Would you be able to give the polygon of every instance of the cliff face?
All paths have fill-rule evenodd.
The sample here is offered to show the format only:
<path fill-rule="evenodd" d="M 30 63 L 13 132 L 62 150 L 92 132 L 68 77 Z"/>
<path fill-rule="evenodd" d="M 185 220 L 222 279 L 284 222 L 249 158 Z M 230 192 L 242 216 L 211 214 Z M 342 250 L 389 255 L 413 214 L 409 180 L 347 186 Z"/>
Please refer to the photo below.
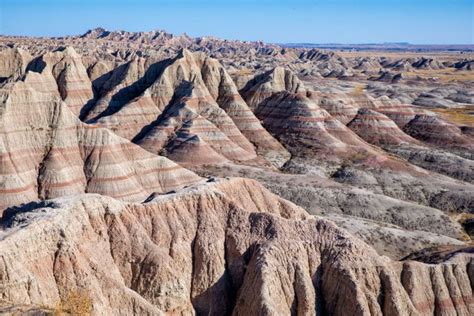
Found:
<path fill-rule="evenodd" d="M 460 254 L 439 265 L 430 265 L 417 262 L 394 262 L 387 258 L 378 256 L 374 250 L 329 222 L 307 215 L 304 210 L 270 193 L 255 181 L 233 178 L 191 188 L 176 194 L 156 197 L 144 204 L 127 203 L 96 195 L 86 195 L 6 210 L 1 238 L 0 293 L 3 301 L 18 304 L 53 306 L 71 291 L 86 290 L 92 300 L 94 314 L 188 314 L 192 313 L 218 315 L 226 314 L 243 315 L 268 314 L 333 315 L 451 315 L 472 315 L 474 308 L 472 285 L 474 261 L 472 255 Z"/>
<path fill-rule="evenodd" d="M 8 84 L 0 89 L 0 153 L 1 157 L 0 184 L 0 210 L 8 206 L 39 199 L 45 199 L 88 192 L 102 194 L 131 201 L 142 201 L 153 192 L 165 193 L 201 180 L 198 176 L 163 157 L 156 156 L 105 129 L 84 124 L 73 114 L 62 100 L 56 95 L 35 90 L 43 82 L 48 82 L 46 74 L 28 73 L 24 81 Z"/>
<path fill-rule="evenodd" d="M 216 60 L 201 53 L 192 53 L 184 49 L 175 57 L 147 65 L 148 60 L 142 58 L 134 59 L 114 69 L 101 84 L 97 83 L 97 98 L 83 108 L 81 117 L 88 122 L 110 129 L 121 136 L 134 141 L 149 151 L 165 155 L 182 164 L 190 164 L 189 154 L 197 158 L 191 162 L 195 165 L 205 163 L 221 163 L 226 160 L 237 161 L 255 160 L 258 154 L 279 166 L 289 159 L 289 152 L 265 130 L 240 95 L 232 79 L 222 65 Z"/>

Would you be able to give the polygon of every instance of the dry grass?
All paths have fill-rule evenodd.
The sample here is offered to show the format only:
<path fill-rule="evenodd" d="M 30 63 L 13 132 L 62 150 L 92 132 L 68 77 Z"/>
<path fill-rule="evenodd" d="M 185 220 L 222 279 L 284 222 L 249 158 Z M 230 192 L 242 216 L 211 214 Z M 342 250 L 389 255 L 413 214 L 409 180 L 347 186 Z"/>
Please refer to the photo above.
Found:
<path fill-rule="evenodd" d="M 474 214 L 464 213 L 457 213 L 451 212 L 447 215 L 454 221 L 459 223 L 466 230 L 464 234 L 461 239 L 466 242 L 474 243 L 474 235 L 468 230 L 466 225 L 467 221 L 472 219 L 474 218 Z"/>
<path fill-rule="evenodd" d="M 448 121 L 457 125 L 474 126 L 474 114 L 469 114 L 474 112 L 474 106 L 468 106 L 461 108 L 449 108 L 445 109 L 441 108 L 434 108 L 430 110 L 438 114 L 443 118 Z"/>
<path fill-rule="evenodd" d="M 353 89 L 349 94 L 349 95 L 354 96 L 359 96 L 363 94 L 366 86 L 362 84 L 357 84 L 359 85 L 355 85 Z"/>
<path fill-rule="evenodd" d="M 466 234 L 469 238 L 470 239 L 465 241 L 469 241 L 474 242 L 474 233 L 471 226 L 468 225 L 468 221 L 474 219 L 474 214 L 463 213 L 459 215 L 458 221 L 463 227 L 466 230 Z"/>
<path fill-rule="evenodd" d="M 247 75 L 252 75 L 254 72 L 250 69 L 240 69 L 236 71 L 233 73 L 236 75 L 242 76 Z"/>
<path fill-rule="evenodd" d="M 474 81 L 474 72 L 465 70 L 457 70 L 453 68 L 447 68 L 438 70 L 432 69 L 421 69 L 408 72 L 404 72 L 403 75 L 407 78 L 413 78 L 420 77 L 424 79 L 432 78 L 436 78 L 442 82 L 461 82 Z"/>
<path fill-rule="evenodd" d="M 60 301 L 56 306 L 54 310 L 54 315 L 57 316 L 66 314 L 77 315 L 90 315 L 92 310 L 92 301 L 88 293 L 84 291 L 70 291 L 63 300 Z"/>
<path fill-rule="evenodd" d="M 460 53 L 438 52 L 433 51 L 431 52 L 413 52 L 407 51 L 403 52 L 383 51 L 385 50 L 373 51 L 338 51 L 336 50 L 337 54 L 346 58 L 367 57 L 386 57 L 396 59 L 407 58 L 411 58 L 428 57 L 441 59 L 442 61 L 449 60 L 458 60 L 462 58 L 466 58 L 469 59 L 474 58 L 474 54 L 470 53 L 458 54 Z"/>

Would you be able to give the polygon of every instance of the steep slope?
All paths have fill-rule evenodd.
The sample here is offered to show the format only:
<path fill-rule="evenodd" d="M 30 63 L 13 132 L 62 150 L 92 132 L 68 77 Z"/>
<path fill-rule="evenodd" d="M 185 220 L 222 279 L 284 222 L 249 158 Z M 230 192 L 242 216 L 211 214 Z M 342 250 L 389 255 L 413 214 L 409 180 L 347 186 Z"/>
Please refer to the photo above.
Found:
<path fill-rule="evenodd" d="M 51 72 L 57 84 L 57 89 L 62 99 L 75 115 L 79 115 L 81 110 L 93 96 L 92 84 L 90 80 L 86 69 L 82 62 L 81 56 L 77 54 L 75 50 L 71 47 L 67 47 L 62 50 L 47 53 L 35 59 L 29 69 L 42 73 L 45 72 Z"/>
<path fill-rule="evenodd" d="M 464 156 L 473 160 L 474 157 L 474 138 L 471 136 L 463 134 L 462 130 L 457 126 L 433 115 L 420 115 L 415 116 L 403 129 L 405 132 L 413 137 L 442 148 L 445 148 L 460 152 Z"/>
<path fill-rule="evenodd" d="M 352 120 L 357 114 L 358 110 L 361 106 L 354 97 L 343 94 L 328 93 L 324 93 L 309 92 L 309 98 L 316 102 L 318 106 L 325 110 L 329 113 L 336 119 L 342 123 L 346 124 Z"/>
<path fill-rule="evenodd" d="M 296 76 L 290 71 L 278 67 L 257 77 L 249 82 L 242 92 L 246 99 L 253 107 L 256 115 L 262 122 L 265 127 L 291 151 L 294 156 L 322 154 L 329 157 L 337 155 L 341 157 L 352 155 L 358 152 L 362 152 L 375 154 L 374 150 L 343 124 L 331 116 L 326 110 L 322 109 L 308 96 L 305 88 Z"/>
<path fill-rule="evenodd" d="M 7 206 L 39 199 L 44 199 L 87 192 L 93 192 L 129 200 L 143 200 L 152 192 L 166 192 L 199 181 L 199 177 L 165 158 L 153 155 L 107 130 L 83 124 L 69 109 L 57 95 L 36 91 L 31 81 L 48 75 L 28 72 L 25 81 L 6 85 L 0 90 L 0 132 L 1 137 L 0 148 L 1 152 L 0 187 L 0 210 Z"/>
<path fill-rule="evenodd" d="M 145 75 L 147 65 L 145 59 L 141 58 L 135 58 L 130 61 L 124 63 L 112 70 L 106 73 L 101 79 L 97 79 L 94 83 L 97 94 L 97 98 L 82 110 L 81 119 L 85 121 L 89 121 L 96 120 L 105 115 L 110 114 L 119 109 L 135 97 L 133 84 L 138 85 L 138 81 Z M 142 110 L 146 113 L 150 112 L 151 118 L 144 118 L 148 122 L 156 117 L 156 110 L 147 110 L 148 103 L 141 101 L 141 105 L 146 109 Z M 130 117 L 131 121 L 135 118 Z"/>
<path fill-rule="evenodd" d="M 468 236 L 474 204 L 474 177 L 472 112 L 465 105 L 474 103 L 469 70 L 470 54 L 445 53 L 418 59 L 420 53 L 332 52 L 308 48 L 281 47 L 260 42 L 227 41 L 209 37 L 174 36 L 161 31 L 145 32 L 108 31 L 99 28 L 81 36 L 58 38 L 24 38 L 0 36 L 0 247 L 0 314 L 61 310 L 72 296 L 83 295 L 91 300 L 94 314 L 323 315 L 473 315 L 473 257 Z M 428 111 L 435 107 L 449 107 L 456 116 L 450 124 Z M 307 214 L 326 217 L 370 245 L 373 249 L 327 221 Z M 430 263 L 391 261 L 406 257 Z M 242 175 L 262 182 L 240 179 L 218 179 Z M 421 248 L 441 245 L 439 252 Z M 190 167 L 206 180 L 180 166 Z M 179 166 L 156 153 L 179 162 Z"/>
<path fill-rule="evenodd" d="M 279 92 L 287 92 L 293 94 L 297 94 L 306 95 L 306 90 L 302 82 L 290 71 L 282 67 L 275 67 L 274 69 L 257 76 L 248 82 L 241 92 L 246 101 L 254 111 L 258 105 L 268 98 Z"/>
<path fill-rule="evenodd" d="M 316 104 L 317 98 L 311 93 L 302 94 L 276 91 L 256 106 L 255 113 L 269 131 L 291 151 L 293 157 L 285 166 L 285 171 L 299 173 L 312 173 L 325 175 L 338 182 L 368 190 L 378 194 L 383 194 L 400 200 L 409 201 L 449 211 L 471 212 L 474 201 L 474 191 L 472 185 L 454 180 L 415 166 L 386 152 L 380 147 L 371 146 L 355 133 Z M 456 174 L 450 170 L 460 160 L 441 154 L 438 160 L 444 164 L 440 167 L 434 163 L 419 163 L 417 159 L 412 159 L 415 163 L 434 171 L 471 181 L 472 169 L 468 160 L 464 162 Z M 375 117 L 383 117 L 390 122 L 389 117 L 378 113 L 388 113 L 387 108 L 396 116 L 402 113 L 401 120 L 407 118 L 404 105 L 398 104 L 403 112 L 398 112 L 398 106 L 388 107 L 391 103 L 386 100 L 364 97 L 365 103 L 373 109 Z M 411 138 L 392 123 L 392 131 L 398 132 L 398 137 L 382 129 L 374 133 L 384 141 L 401 141 L 419 144 L 417 140 Z M 370 142 L 377 141 L 363 133 L 370 134 L 370 124 L 358 132 Z M 267 86 L 273 86 L 261 78 L 258 82 Z M 266 73 L 267 79 L 271 82 L 270 73 Z M 421 145 L 422 152 L 427 148 Z M 258 90 L 258 85 L 251 90 Z M 392 135 L 399 139 L 391 139 Z M 417 116 L 412 112 L 411 117 Z"/>
<path fill-rule="evenodd" d="M 199 148 L 205 143 L 212 149 L 207 157 L 205 156 L 197 160 L 211 164 L 221 162 L 223 156 L 228 160 L 240 161 L 249 161 L 257 158 L 255 151 L 244 149 L 235 142 L 233 136 L 240 140 L 242 136 L 235 127 L 229 117 L 225 116 L 223 110 L 217 107 L 208 109 L 203 115 L 213 115 L 213 122 L 210 122 L 207 118 L 200 114 L 199 107 L 209 107 L 210 99 L 196 96 L 199 91 L 191 88 L 191 96 L 181 98 L 179 102 L 176 102 L 163 113 L 156 122 L 154 122 L 144 134 L 134 141 L 141 146 L 149 151 L 173 156 L 174 161 L 183 162 L 194 157 L 200 157 L 200 153 L 206 153 Z M 197 141 L 201 145 L 191 147 L 187 145 L 191 139 Z M 219 115 L 222 121 L 216 121 Z M 180 148 L 186 145 L 186 149 Z M 185 152 L 187 150 L 194 150 L 190 152 Z M 226 133 L 222 130 L 225 128 Z"/>
<path fill-rule="evenodd" d="M 376 98 L 368 96 L 371 105 L 370 108 L 385 115 L 396 123 L 401 129 L 411 120 L 419 113 L 422 112 L 420 109 L 415 108 L 409 104 L 403 103 L 395 99 L 395 100 L 385 96 L 378 97 Z"/>
<path fill-rule="evenodd" d="M 216 59 L 206 58 L 203 65 L 202 70 L 203 79 L 208 89 L 213 97 L 232 119 L 243 134 L 255 147 L 257 153 L 276 165 L 281 166 L 291 157 L 286 149 L 264 129 L 259 121 L 240 95 L 238 90 L 232 79 L 222 65 Z"/>
<path fill-rule="evenodd" d="M 358 112 L 354 119 L 351 120 L 347 125 L 350 129 L 356 133 L 365 140 L 375 145 L 400 145 L 406 143 L 411 143 L 415 144 L 419 143 L 417 140 L 412 138 L 406 134 L 391 120 L 386 116 L 381 113 L 369 109 L 363 108 L 358 110 Z"/>
<path fill-rule="evenodd" d="M 430 146 L 406 134 L 391 120 L 386 116 L 378 112 L 367 109 L 360 109 L 356 117 L 346 125 L 361 137 L 368 142 L 381 147 L 387 151 L 405 159 L 409 162 L 415 165 L 462 180 L 470 182 L 474 182 L 474 163 L 473 161 Z M 410 122 L 406 127 L 410 129 Z"/>
<path fill-rule="evenodd" d="M 255 159 L 257 153 L 278 165 L 283 164 L 289 157 L 288 152 L 265 130 L 240 96 L 232 80 L 223 67 L 215 60 L 200 53 L 192 53 L 183 49 L 176 58 L 160 62 L 150 66 L 142 78 L 126 87 L 119 89 L 121 83 L 109 91 L 118 91 L 112 98 L 108 92 L 89 113 L 95 113 L 102 108 L 101 104 L 108 104 L 108 108 L 96 116 L 96 119 L 89 121 L 111 129 L 123 136 L 133 140 L 153 152 L 169 153 L 169 147 L 181 152 L 184 150 L 178 148 L 183 140 L 168 144 L 154 141 L 156 133 L 163 137 L 159 131 L 163 129 L 173 130 L 173 134 L 179 130 L 181 126 L 174 126 L 172 122 L 184 120 L 182 116 L 185 111 L 189 125 L 206 124 L 213 134 L 218 134 L 216 141 L 220 140 L 226 144 L 213 144 L 213 140 L 205 135 L 205 130 L 194 129 L 188 138 L 196 136 L 193 140 L 202 139 L 218 154 L 232 160 L 244 161 Z M 183 162 L 186 157 L 170 153 L 178 161 Z M 231 148 L 241 152 L 234 155 L 226 154 Z M 192 122 L 196 118 L 206 123 Z M 170 116 L 179 115 L 171 120 Z M 167 139 L 174 136 L 167 135 Z M 164 151 L 165 146 L 168 150 Z"/>
<path fill-rule="evenodd" d="M 32 57 L 28 52 L 22 49 L 18 48 L 9 48 L 4 50 L 0 51 L 0 83 L 9 80 L 15 81 L 22 77 L 25 73 L 28 63 L 31 61 Z"/>
<path fill-rule="evenodd" d="M 94 195 L 55 200 L 43 205 L 31 205 L 29 209 L 13 208 L 7 214 L 1 237 L 0 294 L 11 305 L 20 304 L 53 306 L 73 291 L 86 293 L 92 301 L 93 312 L 100 314 L 141 314 L 180 313 L 254 315 L 264 312 L 270 315 L 295 314 L 311 315 L 386 314 L 400 315 L 473 314 L 474 308 L 471 282 L 474 264 L 472 255 L 459 253 L 444 264 L 430 265 L 412 261 L 398 262 L 377 255 L 374 250 L 329 222 L 306 215 L 303 210 L 271 194 L 253 181 L 234 179 L 187 190 L 181 193 L 159 197 L 145 204 L 129 204 Z M 40 265 L 36 258 L 42 258 Z"/>
<path fill-rule="evenodd" d="M 206 166 L 199 169 L 194 168 L 201 176 L 236 177 L 244 176 L 259 181 L 270 191 L 304 208 L 308 213 L 324 217 L 336 222 L 338 226 L 343 227 L 375 248 L 379 254 L 383 254 L 397 260 L 426 246 L 449 245 L 465 244 L 466 236 L 462 227 L 455 218 L 449 216 L 438 209 L 394 198 L 362 188 L 356 188 L 349 185 L 337 183 L 314 173 L 299 174 L 285 173 L 242 165 L 238 166 L 221 165 L 219 166 Z M 414 183 L 412 190 L 416 192 L 418 184 Z"/>
<path fill-rule="evenodd" d="M 303 146 L 302 150 L 311 151 L 318 150 L 322 152 L 330 152 L 342 155 L 352 153 L 360 149 L 366 151 L 373 152 L 372 148 L 344 125 L 335 119 L 326 111 L 320 108 L 307 97 L 300 95 L 283 92 L 276 94 L 259 104 L 255 111 L 256 115 L 262 120 L 263 124 L 268 130 L 289 147 L 294 148 L 295 154 Z"/>

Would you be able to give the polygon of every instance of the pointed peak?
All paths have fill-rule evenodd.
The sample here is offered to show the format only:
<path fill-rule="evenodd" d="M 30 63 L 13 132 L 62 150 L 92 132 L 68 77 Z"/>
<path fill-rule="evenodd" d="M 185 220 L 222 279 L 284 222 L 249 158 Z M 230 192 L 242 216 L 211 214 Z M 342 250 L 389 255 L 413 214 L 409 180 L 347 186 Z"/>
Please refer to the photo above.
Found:
<path fill-rule="evenodd" d="M 368 115 L 380 117 L 384 117 L 384 115 L 380 113 L 375 111 L 368 108 L 360 108 L 357 113 L 357 115 Z"/>
<path fill-rule="evenodd" d="M 47 77 L 51 77 L 51 73 L 49 65 L 46 64 L 42 71 L 36 71 L 28 70 L 24 76 L 22 81 L 26 83 L 36 82 L 40 81 L 44 79 L 51 79 Z"/>
<path fill-rule="evenodd" d="M 63 54 L 66 56 L 77 57 L 79 57 L 79 55 L 76 51 L 72 46 L 68 46 L 63 50 Z"/>
<path fill-rule="evenodd" d="M 100 27 L 96 27 L 96 28 L 88 30 L 83 34 L 79 37 L 84 38 L 88 37 L 93 38 L 100 38 L 108 35 L 111 33 L 104 28 Z"/>
<path fill-rule="evenodd" d="M 189 50 L 185 48 L 182 48 L 178 53 L 177 57 L 178 59 L 183 58 L 187 59 L 189 58 L 193 58 L 193 53 Z"/>
<path fill-rule="evenodd" d="M 45 55 L 59 53 L 63 55 L 64 56 L 68 56 L 76 58 L 80 56 L 72 46 L 61 46 L 63 47 L 59 47 L 50 53 L 46 53 Z"/>
<path fill-rule="evenodd" d="M 210 59 L 204 52 L 194 51 L 192 51 L 186 48 L 182 48 L 178 53 L 176 59 L 182 59 L 197 61 L 202 61 Z"/>
<path fill-rule="evenodd" d="M 271 70 L 271 72 L 276 73 L 280 72 L 284 72 L 287 71 L 284 67 L 280 66 L 277 66 Z"/>
<path fill-rule="evenodd" d="M 268 73 L 270 76 L 287 77 L 293 77 L 297 78 L 296 74 L 294 73 L 290 70 L 282 66 L 276 66 L 276 67 L 269 71 Z"/>
<path fill-rule="evenodd" d="M 435 124 L 442 125 L 453 125 L 439 117 L 434 113 L 430 112 L 426 112 L 424 113 L 420 113 L 415 115 L 415 117 L 408 123 L 411 124 L 417 124 L 422 122 L 425 123 Z"/>
<path fill-rule="evenodd" d="M 268 73 L 267 81 L 271 81 L 277 90 L 281 91 L 285 90 L 292 93 L 297 93 L 304 92 L 305 90 L 304 86 L 296 74 L 295 74 L 290 70 L 281 66 L 277 66 L 272 70 Z"/>

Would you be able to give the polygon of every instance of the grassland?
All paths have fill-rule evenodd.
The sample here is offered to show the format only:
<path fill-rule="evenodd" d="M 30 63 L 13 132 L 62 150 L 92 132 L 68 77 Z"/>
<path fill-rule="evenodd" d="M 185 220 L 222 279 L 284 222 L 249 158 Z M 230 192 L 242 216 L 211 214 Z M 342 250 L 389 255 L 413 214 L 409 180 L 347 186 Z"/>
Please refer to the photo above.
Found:
<path fill-rule="evenodd" d="M 424 79 L 435 78 L 442 82 L 465 82 L 474 81 L 474 71 L 458 70 L 451 68 L 447 68 L 443 69 L 438 69 L 440 70 L 432 69 L 421 69 L 408 72 L 402 72 L 406 79 L 407 78 L 414 77 L 412 78 L 420 77 Z"/>
<path fill-rule="evenodd" d="M 450 122 L 460 125 L 470 126 L 474 127 L 474 106 L 468 106 L 461 108 L 449 108 L 445 109 L 441 108 L 435 108 L 429 109 L 438 114 L 445 119 Z"/>

